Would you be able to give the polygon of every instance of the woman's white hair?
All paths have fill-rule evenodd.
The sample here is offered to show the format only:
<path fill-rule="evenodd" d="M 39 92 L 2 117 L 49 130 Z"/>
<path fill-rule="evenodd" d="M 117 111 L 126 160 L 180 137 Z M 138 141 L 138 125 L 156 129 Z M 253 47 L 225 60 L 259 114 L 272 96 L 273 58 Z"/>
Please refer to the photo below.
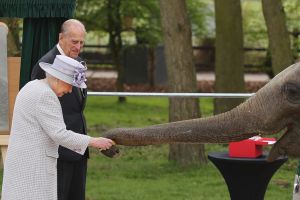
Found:
<path fill-rule="evenodd" d="M 45 71 L 45 75 L 48 80 L 53 81 L 58 81 L 59 79 L 46 72 Z"/>

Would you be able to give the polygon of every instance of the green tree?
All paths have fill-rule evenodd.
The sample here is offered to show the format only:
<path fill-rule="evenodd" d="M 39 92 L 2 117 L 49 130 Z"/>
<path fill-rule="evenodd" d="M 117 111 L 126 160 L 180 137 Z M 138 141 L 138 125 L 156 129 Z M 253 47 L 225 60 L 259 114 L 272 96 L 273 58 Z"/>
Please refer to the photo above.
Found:
<path fill-rule="evenodd" d="M 244 46 L 247 47 L 266 47 L 268 46 L 267 35 L 267 29 L 264 22 L 264 17 L 263 15 L 260 1 L 243 1 L 242 6 L 243 29 L 244 39 Z"/>
<path fill-rule="evenodd" d="M 299 25 L 300 11 L 300 1 L 288 0 L 283 0 L 283 4 L 286 15 L 286 22 L 287 28 L 292 37 L 290 37 L 291 39 L 293 54 L 295 59 L 299 58 L 298 57 L 298 52 L 300 45 L 299 37 L 300 31 Z"/>
<path fill-rule="evenodd" d="M 216 75 L 215 90 L 217 92 L 233 93 L 240 92 L 245 92 L 244 74 L 243 61 L 243 35 L 242 22 L 241 7 L 240 0 L 215 0 L 215 9 L 216 31 L 216 60 L 215 71 Z M 224 112 L 229 110 L 241 103 L 242 99 L 215 99 L 215 114 Z"/>
<path fill-rule="evenodd" d="M 171 92 L 196 92 L 197 90 L 196 76 L 195 67 L 193 61 L 193 56 L 191 36 L 191 25 L 187 13 L 185 0 L 160 0 L 161 20 L 164 39 L 167 68 L 168 78 L 168 90 Z M 177 162 L 182 166 L 186 166 L 206 162 L 204 151 L 204 144 L 171 144 L 170 146 L 169 159 Z M 200 117 L 198 99 L 186 98 L 169 98 L 169 121 L 175 121 Z"/>
<path fill-rule="evenodd" d="M 290 40 L 289 34 L 287 29 L 285 15 L 281 0 L 262 0 L 262 6 L 265 19 L 268 33 L 269 44 L 271 55 L 273 74 L 277 74 L 287 67 L 293 63 L 293 53 L 291 49 Z"/>
<path fill-rule="evenodd" d="M 109 0 L 107 3 L 107 9 L 111 12 L 107 12 L 108 16 L 108 22 L 109 42 L 110 50 L 111 50 L 114 63 L 117 71 L 118 71 L 117 84 L 117 91 L 119 92 L 123 92 L 124 90 L 124 66 L 123 66 L 121 61 L 122 55 L 122 35 L 121 37 L 122 29 L 122 23 L 120 11 L 121 4 L 122 0 Z M 126 101 L 126 97 L 119 97 L 119 102 L 123 102 Z"/>

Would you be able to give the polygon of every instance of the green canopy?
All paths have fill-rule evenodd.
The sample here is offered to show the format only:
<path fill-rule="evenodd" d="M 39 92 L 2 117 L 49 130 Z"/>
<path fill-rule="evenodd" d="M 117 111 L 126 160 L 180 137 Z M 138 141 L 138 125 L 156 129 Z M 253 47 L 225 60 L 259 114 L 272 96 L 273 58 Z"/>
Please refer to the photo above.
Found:
<path fill-rule="evenodd" d="M 54 17 L 63 17 L 68 18 L 72 16 L 75 9 L 75 1 L 77 0 L 1 0 L 0 3 L 0 16 L 6 17 L 27 18 L 40 18 L 45 17 L 49 18 Z"/>
<path fill-rule="evenodd" d="M 24 18 L 23 25 L 22 54 L 21 63 L 20 88 L 24 86 L 30 79 L 30 75 L 33 67 L 39 59 L 57 43 L 61 24 L 67 19 L 72 17 L 75 10 L 76 0 L 0 0 L 0 17 Z"/>

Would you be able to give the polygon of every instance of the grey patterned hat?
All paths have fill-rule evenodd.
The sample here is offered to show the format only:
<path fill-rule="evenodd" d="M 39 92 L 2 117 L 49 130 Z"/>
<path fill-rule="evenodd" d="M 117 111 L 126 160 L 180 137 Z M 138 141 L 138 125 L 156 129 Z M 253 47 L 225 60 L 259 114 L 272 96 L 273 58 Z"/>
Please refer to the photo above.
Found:
<path fill-rule="evenodd" d="M 82 88 L 86 88 L 87 87 L 85 83 L 86 79 L 85 72 L 87 68 L 83 62 L 79 62 L 67 56 L 61 55 L 57 55 L 53 63 L 53 64 L 42 62 L 38 63 L 43 70 L 56 78 L 57 78 L 76 87 Z"/>

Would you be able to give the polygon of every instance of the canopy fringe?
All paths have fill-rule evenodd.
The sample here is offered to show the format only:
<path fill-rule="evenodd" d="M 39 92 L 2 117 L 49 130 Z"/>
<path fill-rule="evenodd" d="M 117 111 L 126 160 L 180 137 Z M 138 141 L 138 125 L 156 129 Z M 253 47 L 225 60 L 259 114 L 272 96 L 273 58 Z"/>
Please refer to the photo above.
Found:
<path fill-rule="evenodd" d="M 45 17 L 49 18 L 56 17 L 62 17 L 69 18 L 73 16 L 75 9 L 76 4 L 76 0 L 1 0 L 0 5 L 0 17 L 6 17 L 29 18 L 40 18 Z"/>

